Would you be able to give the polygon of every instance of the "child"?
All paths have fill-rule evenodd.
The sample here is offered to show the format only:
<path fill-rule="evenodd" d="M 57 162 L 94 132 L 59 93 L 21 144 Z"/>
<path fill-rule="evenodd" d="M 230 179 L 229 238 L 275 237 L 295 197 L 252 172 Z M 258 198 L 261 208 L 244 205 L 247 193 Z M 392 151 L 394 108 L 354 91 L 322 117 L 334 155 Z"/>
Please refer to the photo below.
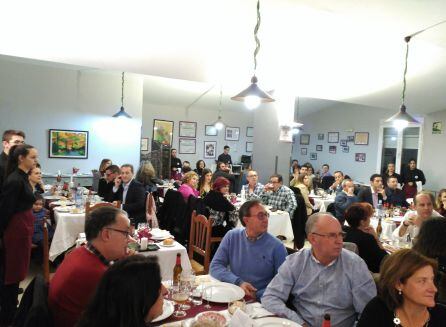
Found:
<path fill-rule="evenodd" d="M 43 197 L 39 194 L 35 194 L 36 199 L 33 205 L 33 214 L 35 218 L 34 225 L 34 233 L 32 239 L 32 243 L 36 245 L 40 248 L 42 247 L 43 237 L 43 225 L 44 219 L 46 219 L 48 214 L 48 210 L 44 208 L 44 201 Z M 51 239 L 54 233 L 53 229 L 51 225 L 47 224 L 49 237 L 49 241 Z"/>

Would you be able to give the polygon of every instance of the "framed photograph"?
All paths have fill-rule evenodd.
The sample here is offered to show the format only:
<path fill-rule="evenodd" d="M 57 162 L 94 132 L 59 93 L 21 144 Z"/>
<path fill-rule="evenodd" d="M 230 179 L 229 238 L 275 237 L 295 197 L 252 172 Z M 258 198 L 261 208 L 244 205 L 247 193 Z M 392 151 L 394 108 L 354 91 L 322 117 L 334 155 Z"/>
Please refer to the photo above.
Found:
<path fill-rule="evenodd" d="M 432 134 L 441 134 L 442 132 L 442 122 L 438 121 L 437 122 L 433 122 L 432 130 Z"/>
<path fill-rule="evenodd" d="M 310 153 L 310 160 L 317 160 L 317 153 Z"/>
<path fill-rule="evenodd" d="M 328 132 L 328 143 L 338 143 L 339 141 L 339 132 Z"/>
<path fill-rule="evenodd" d="M 253 142 L 246 142 L 246 152 L 252 152 L 253 150 Z"/>
<path fill-rule="evenodd" d="M 354 144 L 357 145 L 368 145 L 369 141 L 369 133 L 367 132 L 355 132 L 354 139 Z"/>
<path fill-rule="evenodd" d="M 347 146 L 347 139 L 343 139 L 345 140 L 340 140 L 340 146 Z"/>
<path fill-rule="evenodd" d="M 58 158 L 81 159 L 88 159 L 88 141 L 89 131 L 67 130 L 49 129 L 49 158 Z"/>
<path fill-rule="evenodd" d="M 347 136 L 347 142 L 354 142 L 354 136 Z"/>
<path fill-rule="evenodd" d="M 316 145 L 316 151 L 320 151 L 319 152 L 323 151 L 323 145 Z"/>
<path fill-rule="evenodd" d="M 324 135 L 326 134 L 322 133 L 318 133 L 318 139 L 319 141 L 323 141 L 324 139 Z"/>
<path fill-rule="evenodd" d="M 172 146 L 173 135 L 174 123 L 173 121 L 170 121 L 154 119 L 153 125 L 153 129 L 152 142 L 158 143 L 158 144 L 170 147 Z M 153 146 L 152 144 L 152 148 L 153 150 Z"/>
<path fill-rule="evenodd" d="M 240 132 L 240 128 L 236 127 L 226 127 L 225 130 L 225 140 L 232 141 L 237 141 L 239 140 Z"/>
<path fill-rule="evenodd" d="M 307 148 L 301 148 L 301 155 L 307 155 Z"/>
<path fill-rule="evenodd" d="M 204 141 L 204 158 L 207 159 L 214 159 L 216 156 L 216 150 L 217 142 L 215 141 Z"/>
<path fill-rule="evenodd" d="M 366 153 L 355 153 L 355 161 L 358 162 L 366 162 Z"/>
<path fill-rule="evenodd" d="M 336 154 L 337 146 L 329 146 L 329 153 L 332 154 Z"/>
<path fill-rule="evenodd" d="M 149 151 L 148 145 L 149 141 L 148 143 L 148 138 L 141 138 L 141 151 Z"/>
<path fill-rule="evenodd" d="M 179 124 L 179 137 L 185 137 L 192 138 L 196 138 L 197 123 L 196 122 L 180 121 Z"/>
<path fill-rule="evenodd" d="M 310 135 L 308 134 L 301 134 L 300 137 L 300 144 L 303 145 L 309 145 L 310 143 Z"/>
<path fill-rule="evenodd" d="M 195 154 L 196 152 L 196 140 L 194 139 L 179 138 L 179 153 L 182 154 Z"/>
<path fill-rule="evenodd" d="M 247 127 L 246 132 L 246 137 L 253 137 L 254 133 L 254 128 L 252 127 Z"/>
<path fill-rule="evenodd" d="M 349 146 L 343 146 L 342 148 L 342 152 L 345 153 L 349 153 Z"/>
<path fill-rule="evenodd" d="M 214 125 L 205 125 L 205 135 L 208 136 L 217 136 L 218 132 L 218 131 Z"/>

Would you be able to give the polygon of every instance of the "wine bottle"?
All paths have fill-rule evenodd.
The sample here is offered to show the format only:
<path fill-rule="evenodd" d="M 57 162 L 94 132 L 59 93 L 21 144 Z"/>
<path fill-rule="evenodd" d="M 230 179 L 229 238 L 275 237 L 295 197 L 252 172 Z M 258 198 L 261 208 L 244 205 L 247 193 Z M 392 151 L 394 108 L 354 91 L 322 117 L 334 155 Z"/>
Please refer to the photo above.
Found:
<path fill-rule="evenodd" d="M 383 230 L 382 225 L 382 218 L 379 218 L 378 223 L 376 230 L 376 231 L 378 238 L 380 238 Z"/>
<path fill-rule="evenodd" d="M 178 285 L 181 273 L 183 269 L 182 270 L 181 261 L 181 254 L 179 253 L 177 253 L 176 261 L 176 265 L 174 266 L 173 273 L 173 283 L 174 285 Z"/>
<path fill-rule="evenodd" d="M 331 327 L 331 319 L 330 314 L 325 314 L 323 318 L 323 320 L 322 327 Z"/>

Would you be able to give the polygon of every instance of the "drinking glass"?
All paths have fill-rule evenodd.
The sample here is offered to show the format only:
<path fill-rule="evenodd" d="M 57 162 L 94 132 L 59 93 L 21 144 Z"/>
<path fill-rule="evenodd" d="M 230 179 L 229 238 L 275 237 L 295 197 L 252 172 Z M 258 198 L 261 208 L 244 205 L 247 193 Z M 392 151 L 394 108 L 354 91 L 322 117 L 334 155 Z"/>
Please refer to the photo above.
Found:
<path fill-rule="evenodd" d="M 182 317 L 186 316 L 186 312 L 183 310 L 182 305 L 187 300 L 189 296 L 185 289 L 180 284 L 178 285 L 173 285 L 171 289 L 172 289 L 172 299 L 178 306 L 176 310 L 174 311 L 173 315 L 176 317 Z"/>
<path fill-rule="evenodd" d="M 207 304 L 205 305 L 204 306 L 205 309 L 211 309 L 210 301 L 212 297 L 212 285 L 209 283 L 204 283 L 202 284 L 203 290 L 203 297 L 206 297 L 207 301 Z"/>
<path fill-rule="evenodd" d="M 193 272 L 194 271 L 184 271 L 180 274 L 180 278 L 179 282 L 180 286 L 184 289 L 188 296 L 188 300 L 190 300 L 190 296 L 192 292 L 192 288 L 194 283 L 195 283 L 195 276 Z M 183 303 L 181 307 L 182 310 L 189 310 L 191 307 L 188 303 Z"/>

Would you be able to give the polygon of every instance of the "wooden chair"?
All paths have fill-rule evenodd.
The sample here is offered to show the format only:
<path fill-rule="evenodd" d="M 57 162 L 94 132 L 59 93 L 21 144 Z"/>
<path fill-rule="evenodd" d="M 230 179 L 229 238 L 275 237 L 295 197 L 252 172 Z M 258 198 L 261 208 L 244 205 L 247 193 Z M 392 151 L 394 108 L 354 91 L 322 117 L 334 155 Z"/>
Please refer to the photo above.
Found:
<path fill-rule="evenodd" d="M 149 223 L 151 228 L 159 228 L 159 225 L 158 220 L 156 214 L 156 209 L 155 200 L 152 194 L 153 193 L 148 193 L 146 199 L 146 219 L 148 223 Z"/>
<path fill-rule="evenodd" d="M 42 262 L 43 268 L 43 273 L 44 279 L 46 283 L 49 283 L 50 279 L 50 273 L 49 252 L 49 239 L 48 226 L 46 220 L 44 220 L 43 225 L 43 242 L 42 246 L 43 248 L 43 264 Z"/>
<path fill-rule="evenodd" d="M 188 254 L 191 265 L 196 275 L 208 274 L 209 270 L 210 261 L 211 253 L 211 242 L 212 224 L 212 220 L 208 219 L 203 215 L 197 215 L 194 210 L 191 217 L 191 225 L 189 243 L 189 249 Z M 204 258 L 203 265 L 198 262 L 194 259 L 194 254 L 198 254 Z"/>
<path fill-rule="evenodd" d="M 119 209 L 120 207 L 121 209 L 121 201 L 116 201 L 116 205 L 112 203 L 106 202 L 100 203 L 94 204 L 96 205 L 91 206 L 89 201 L 87 201 L 85 205 L 85 212 L 86 216 L 87 216 L 89 212 L 95 209 L 100 207 L 113 206 Z"/>

